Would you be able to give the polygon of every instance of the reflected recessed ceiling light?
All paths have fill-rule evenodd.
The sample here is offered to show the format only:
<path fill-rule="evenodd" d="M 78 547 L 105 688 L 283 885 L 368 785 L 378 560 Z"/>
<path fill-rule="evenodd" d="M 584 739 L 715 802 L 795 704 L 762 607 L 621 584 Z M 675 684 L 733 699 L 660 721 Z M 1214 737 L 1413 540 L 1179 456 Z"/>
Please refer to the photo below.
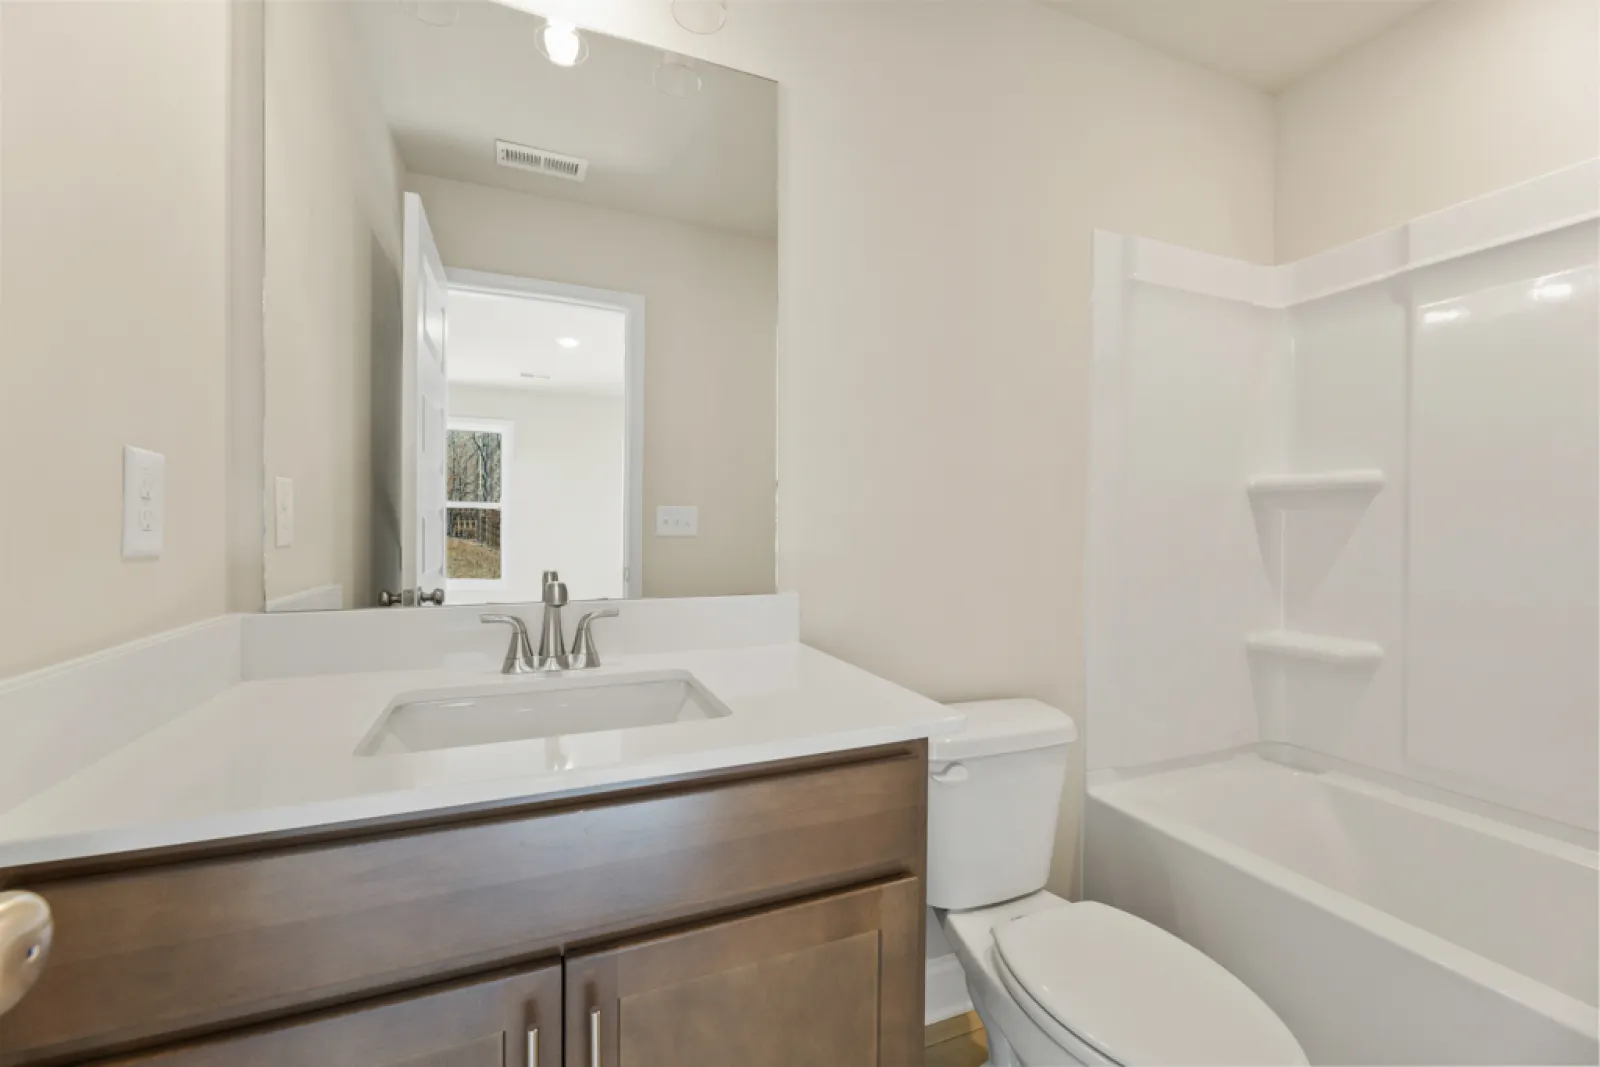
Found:
<path fill-rule="evenodd" d="M 575 25 L 568 22 L 549 20 L 542 30 L 539 39 L 539 50 L 554 64 L 561 67 L 574 67 L 582 63 L 588 56 L 588 46 L 586 41 L 579 33 Z"/>
<path fill-rule="evenodd" d="M 674 19 L 679 25 L 693 33 L 704 35 L 716 33 L 723 27 L 727 19 L 727 6 L 724 0 L 672 0 L 671 8 Z"/>
<path fill-rule="evenodd" d="M 1533 298 L 1542 302 L 1559 302 L 1569 299 L 1574 293 L 1574 285 L 1567 282 L 1549 282 L 1538 285 L 1531 292 Z"/>
<path fill-rule="evenodd" d="M 656 68 L 653 78 L 656 88 L 665 95 L 677 98 L 685 98 L 697 94 L 702 88 L 702 79 L 692 61 L 685 57 L 665 52 L 663 58 Z"/>
<path fill-rule="evenodd" d="M 579 339 L 572 337 L 560 337 L 556 339 L 558 345 L 564 348 L 571 349 L 578 347 L 580 343 Z"/>
<path fill-rule="evenodd" d="M 1455 307 L 1425 311 L 1422 317 L 1424 324 L 1432 325 L 1458 321 L 1467 317 L 1468 313 L 1464 308 Z"/>

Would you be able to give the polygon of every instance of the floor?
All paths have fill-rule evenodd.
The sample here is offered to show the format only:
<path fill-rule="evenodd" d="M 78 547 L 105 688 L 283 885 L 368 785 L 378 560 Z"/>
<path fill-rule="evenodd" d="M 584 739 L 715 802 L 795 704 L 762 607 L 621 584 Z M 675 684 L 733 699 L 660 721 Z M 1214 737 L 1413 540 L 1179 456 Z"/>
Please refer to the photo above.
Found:
<path fill-rule="evenodd" d="M 981 1023 L 975 1013 L 969 1013 L 928 1026 L 925 1031 L 925 1050 L 924 1067 L 981 1067 L 987 1061 L 987 1043 Z"/>

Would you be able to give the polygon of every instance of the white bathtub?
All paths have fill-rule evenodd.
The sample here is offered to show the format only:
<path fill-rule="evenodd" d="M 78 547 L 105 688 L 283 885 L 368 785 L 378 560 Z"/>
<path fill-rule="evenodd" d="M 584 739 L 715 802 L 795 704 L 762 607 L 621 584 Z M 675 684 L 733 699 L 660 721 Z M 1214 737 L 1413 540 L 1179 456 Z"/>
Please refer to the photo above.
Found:
<path fill-rule="evenodd" d="M 1203 950 L 1245 981 L 1280 1014 L 1315 1064 L 1597 1063 L 1597 986 L 1600 976 L 1596 853 L 1586 849 L 1338 773 L 1306 773 L 1246 755 L 1217 763 L 1097 785 L 1090 789 L 1085 846 L 1085 894 L 1152 920 Z"/>

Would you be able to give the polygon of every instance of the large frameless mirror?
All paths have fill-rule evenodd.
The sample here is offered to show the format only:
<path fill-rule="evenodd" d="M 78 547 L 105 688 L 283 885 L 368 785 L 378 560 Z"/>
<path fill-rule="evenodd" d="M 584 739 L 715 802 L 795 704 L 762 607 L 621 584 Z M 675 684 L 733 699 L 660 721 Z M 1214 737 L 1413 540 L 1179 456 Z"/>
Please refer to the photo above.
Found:
<path fill-rule="evenodd" d="M 269 611 L 539 600 L 544 571 L 558 570 L 574 599 L 766 593 L 774 590 L 777 105 L 773 82 L 546 20 L 496 3 L 309 2 L 274 0 L 265 9 L 265 600 Z"/>

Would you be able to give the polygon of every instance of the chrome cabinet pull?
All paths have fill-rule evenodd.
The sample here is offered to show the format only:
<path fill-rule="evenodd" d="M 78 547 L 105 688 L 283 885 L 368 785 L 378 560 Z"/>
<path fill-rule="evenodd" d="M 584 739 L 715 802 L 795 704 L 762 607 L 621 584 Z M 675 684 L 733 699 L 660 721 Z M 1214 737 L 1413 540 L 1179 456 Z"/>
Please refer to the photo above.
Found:
<path fill-rule="evenodd" d="M 531 1027 L 527 1033 L 527 1067 L 538 1067 L 539 1059 L 539 1031 L 537 1027 Z"/>
<path fill-rule="evenodd" d="M 602 1067 L 601 1060 L 601 1014 L 600 1009 L 596 1008 L 590 1010 L 590 1059 L 591 1067 Z"/>

